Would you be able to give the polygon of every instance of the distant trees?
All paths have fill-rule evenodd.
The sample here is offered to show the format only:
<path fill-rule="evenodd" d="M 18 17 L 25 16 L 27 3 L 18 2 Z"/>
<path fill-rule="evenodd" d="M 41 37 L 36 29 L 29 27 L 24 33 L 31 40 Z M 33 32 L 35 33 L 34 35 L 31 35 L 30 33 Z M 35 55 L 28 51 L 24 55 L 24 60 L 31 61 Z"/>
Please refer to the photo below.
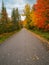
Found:
<path fill-rule="evenodd" d="M 12 22 L 14 25 L 15 29 L 19 29 L 20 27 L 19 23 L 20 21 L 20 15 L 18 9 L 19 8 L 15 9 L 13 7 L 12 15 L 11 16 Z"/>
<path fill-rule="evenodd" d="M 31 10 L 30 9 L 30 5 L 28 4 L 26 4 L 24 9 L 24 13 L 26 17 L 26 27 L 29 28 L 30 28 L 30 24 L 31 20 L 30 15 Z"/>
<path fill-rule="evenodd" d="M 18 8 L 15 9 L 14 7 L 11 14 L 11 18 L 8 17 L 8 15 L 5 5 L 4 7 L 4 3 L 2 0 L 2 9 L 0 13 L 0 33 L 4 33 L 14 31 L 20 29 L 22 26 L 23 28 L 23 25 L 27 27 L 29 29 L 36 29 L 34 28 L 39 29 L 43 31 L 49 31 L 49 1 L 47 0 L 37 0 L 37 3 L 32 6 L 32 9 L 29 4 L 26 4 L 24 10 L 24 15 L 26 16 L 24 22 L 19 22 L 21 21 L 20 18 L 21 18 L 19 12 Z"/>
<path fill-rule="evenodd" d="M 8 17 L 8 15 L 5 5 L 4 7 L 4 2 L 2 0 L 2 9 L 0 13 L 0 34 L 3 33 L 14 31 L 20 29 L 20 23 L 19 25 L 20 19 L 20 15 L 17 7 L 16 10 L 14 7 L 11 14 L 11 18 Z"/>

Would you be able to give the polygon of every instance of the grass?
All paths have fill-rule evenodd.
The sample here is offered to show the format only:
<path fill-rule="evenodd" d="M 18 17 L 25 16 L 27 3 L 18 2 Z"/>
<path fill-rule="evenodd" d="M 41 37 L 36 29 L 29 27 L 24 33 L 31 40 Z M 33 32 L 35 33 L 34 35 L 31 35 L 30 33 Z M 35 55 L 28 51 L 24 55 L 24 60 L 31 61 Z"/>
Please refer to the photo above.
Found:
<path fill-rule="evenodd" d="M 41 36 L 42 37 L 43 37 L 47 40 L 49 41 L 49 32 L 43 32 L 39 30 L 30 30 L 33 32 Z"/>
<path fill-rule="evenodd" d="M 11 33 L 6 33 L 0 34 L 0 44 L 2 44 L 2 42 L 3 42 L 8 38 L 14 34 L 20 31 L 19 29 L 18 31 L 10 32 Z"/>

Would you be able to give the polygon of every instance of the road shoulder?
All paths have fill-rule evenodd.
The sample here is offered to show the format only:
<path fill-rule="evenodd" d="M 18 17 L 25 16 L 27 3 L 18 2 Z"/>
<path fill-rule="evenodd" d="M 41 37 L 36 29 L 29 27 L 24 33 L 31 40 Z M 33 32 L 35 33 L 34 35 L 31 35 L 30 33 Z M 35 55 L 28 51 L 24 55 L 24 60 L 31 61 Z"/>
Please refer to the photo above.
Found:
<path fill-rule="evenodd" d="M 31 32 L 31 31 L 26 29 L 27 31 L 36 37 L 40 40 L 41 40 L 44 45 L 49 49 L 49 41 L 48 41 L 39 35 L 33 32 Z"/>

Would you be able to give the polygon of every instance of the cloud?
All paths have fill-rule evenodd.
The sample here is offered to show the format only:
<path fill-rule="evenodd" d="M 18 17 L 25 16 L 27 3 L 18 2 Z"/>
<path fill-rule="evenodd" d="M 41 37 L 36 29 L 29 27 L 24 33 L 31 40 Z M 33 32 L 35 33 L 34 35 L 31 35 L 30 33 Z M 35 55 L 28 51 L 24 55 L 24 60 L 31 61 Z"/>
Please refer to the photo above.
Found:
<path fill-rule="evenodd" d="M 28 4 L 32 5 L 37 1 L 35 0 L 4 0 L 5 5 L 7 9 L 7 11 L 10 17 L 12 9 L 14 8 L 18 8 L 20 13 L 22 13 L 24 8 L 25 4 L 30 3 Z M 0 0 L 0 10 L 1 8 L 2 0 Z"/>
<path fill-rule="evenodd" d="M 24 21 L 25 20 L 25 16 L 21 16 L 21 20 Z"/>

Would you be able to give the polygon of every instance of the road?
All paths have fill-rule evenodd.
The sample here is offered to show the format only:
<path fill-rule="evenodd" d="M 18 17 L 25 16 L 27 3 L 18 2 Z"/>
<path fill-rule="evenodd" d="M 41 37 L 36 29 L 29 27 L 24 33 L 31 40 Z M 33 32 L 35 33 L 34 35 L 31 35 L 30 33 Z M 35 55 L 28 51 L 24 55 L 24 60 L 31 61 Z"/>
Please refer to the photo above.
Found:
<path fill-rule="evenodd" d="M 42 41 L 40 40 L 28 31 L 27 30 L 23 28 L 21 31 L 15 34 L 4 42 L 1 46 L 0 44 L 0 65 L 49 65 L 49 51 L 47 50 L 46 49 L 43 45 Z"/>

